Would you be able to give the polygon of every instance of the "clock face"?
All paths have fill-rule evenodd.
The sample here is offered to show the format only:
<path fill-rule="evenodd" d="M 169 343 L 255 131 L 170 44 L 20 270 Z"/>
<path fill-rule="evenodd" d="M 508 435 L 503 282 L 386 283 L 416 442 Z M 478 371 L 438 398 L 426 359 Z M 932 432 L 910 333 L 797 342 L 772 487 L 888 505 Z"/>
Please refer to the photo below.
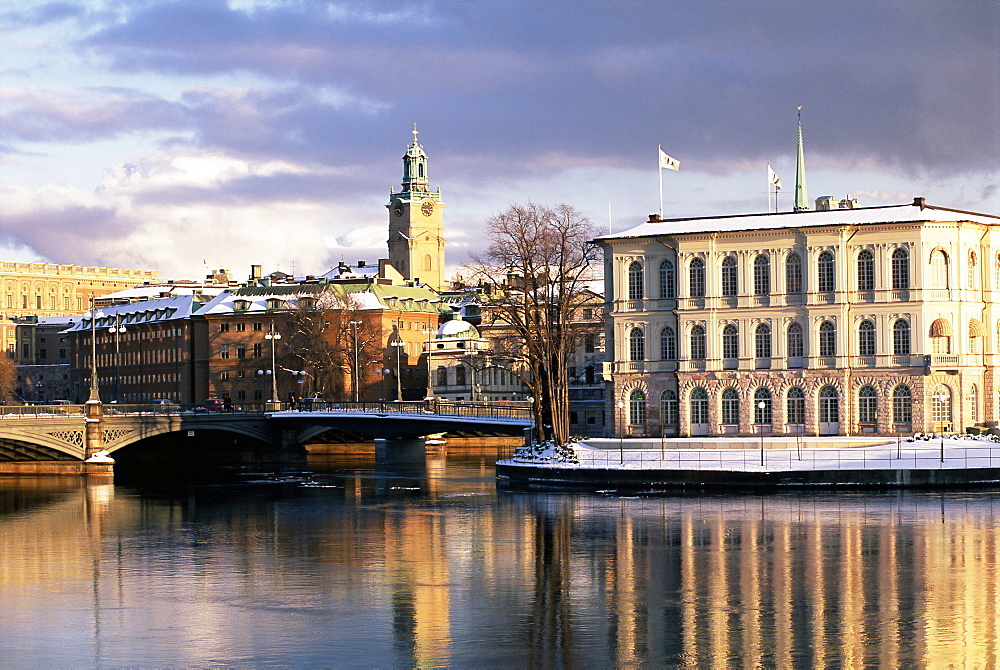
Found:
<path fill-rule="evenodd" d="M 403 203 L 399 200 L 396 200 L 393 205 L 393 211 L 396 216 L 399 217 L 403 216 L 404 210 Z"/>
<path fill-rule="evenodd" d="M 422 203 L 421 210 L 424 216 L 431 216 L 434 210 L 434 205 L 432 201 L 427 200 Z"/>

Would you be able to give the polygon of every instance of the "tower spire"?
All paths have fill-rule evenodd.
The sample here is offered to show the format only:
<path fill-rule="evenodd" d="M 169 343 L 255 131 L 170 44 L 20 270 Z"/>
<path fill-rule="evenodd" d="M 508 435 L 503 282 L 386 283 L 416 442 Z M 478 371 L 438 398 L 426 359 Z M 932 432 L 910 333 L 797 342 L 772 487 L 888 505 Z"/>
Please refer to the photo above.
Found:
<path fill-rule="evenodd" d="M 797 157 L 794 211 L 799 212 L 809 210 L 804 157 L 803 137 L 802 132 L 801 113 L 802 105 L 797 106 L 798 114 Z"/>

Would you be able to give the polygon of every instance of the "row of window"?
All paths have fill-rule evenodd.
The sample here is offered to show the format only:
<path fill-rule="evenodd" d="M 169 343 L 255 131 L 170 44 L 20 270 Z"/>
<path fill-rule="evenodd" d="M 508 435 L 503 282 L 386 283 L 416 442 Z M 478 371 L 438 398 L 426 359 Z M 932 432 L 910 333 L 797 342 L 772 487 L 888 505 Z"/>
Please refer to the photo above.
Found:
<path fill-rule="evenodd" d="M 891 395 L 892 422 L 898 424 L 912 423 L 912 391 L 906 384 L 900 384 L 893 389 Z M 839 393 L 834 386 L 824 386 L 818 394 L 818 421 L 823 424 L 840 422 Z M 806 421 L 806 395 L 801 387 L 791 387 L 785 395 L 785 424 L 804 425 Z M 933 390 L 931 397 L 932 421 L 940 423 L 952 423 L 952 390 L 942 383 Z M 738 425 L 740 421 L 741 400 L 737 389 L 728 386 L 720 395 L 720 418 L 723 425 Z M 858 390 L 858 421 L 863 424 L 873 424 L 877 422 L 878 405 L 879 401 L 876 389 L 869 385 Z M 769 425 L 773 422 L 771 389 L 760 387 L 754 393 L 751 405 L 754 413 L 753 425 Z M 709 424 L 709 393 L 704 387 L 696 387 L 690 394 L 690 424 Z M 666 426 L 679 425 L 679 406 L 676 392 L 668 389 L 660 395 L 661 423 Z M 630 391 L 628 424 L 646 425 L 647 399 L 644 390 L 637 388 Z M 972 422 L 978 421 L 978 390 L 974 385 L 970 390 L 969 402 Z"/>
<path fill-rule="evenodd" d="M 56 295 L 50 295 L 47 308 L 53 312 L 58 309 L 58 301 Z M 63 296 L 62 307 L 62 311 L 70 311 L 72 302 L 71 296 Z M 34 308 L 39 310 L 44 309 L 43 304 L 43 296 L 37 294 L 34 301 Z M 9 293 L 6 296 L 6 309 L 14 309 L 14 296 Z M 29 309 L 29 295 L 21 295 L 21 309 Z M 76 310 L 82 311 L 83 307 L 82 297 L 76 297 Z"/>
<path fill-rule="evenodd" d="M 247 358 L 247 353 L 248 349 L 246 344 L 241 343 L 235 346 L 235 357 L 239 359 Z M 220 353 L 220 358 L 228 360 L 231 356 L 231 344 L 221 344 L 219 349 Z M 252 346 L 252 357 L 257 358 L 262 357 L 263 347 L 262 343 L 254 343 Z"/>
<path fill-rule="evenodd" d="M 876 327 L 873 321 L 864 319 L 858 327 L 858 356 L 876 356 Z M 911 336 L 909 322 L 903 318 L 893 321 L 893 355 L 909 355 L 911 351 Z M 818 328 L 818 356 L 836 356 L 836 327 L 832 321 L 823 321 Z M 803 327 L 798 323 L 791 323 L 786 330 L 786 356 L 792 358 L 803 357 L 805 353 Z M 689 338 L 689 354 L 691 360 L 705 360 L 707 356 L 707 338 L 705 326 L 698 324 L 691 328 Z M 721 333 L 721 357 L 725 359 L 739 358 L 739 331 L 734 324 L 726 324 Z M 772 354 L 772 333 L 769 324 L 759 324 L 754 331 L 754 353 L 756 358 L 770 358 Z M 630 361 L 646 361 L 646 339 L 643 327 L 632 327 L 628 335 Z M 660 360 L 678 360 L 676 331 L 671 327 L 667 326 L 660 330 Z"/>
<path fill-rule="evenodd" d="M 856 291 L 874 292 L 876 285 L 875 256 L 871 249 L 862 249 L 856 257 Z M 910 286 L 910 260 L 908 251 L 900 247 L 891 252 L 891 290 L 907 290 Z M 927 289 L 949 289 L 949 257 L 943 249 L 935 249 L 929 257 L 930 273 Z M 832 251 L 827 250 L 820 253 L 817 259 L 817 291 L 823 293 L 836 291 L 836 260 Z M 786 258 L 784 293 L 799 294 L 806 290 L 802 256 L 792 251 Z M 766 254 L 760 253 L 753 260 L 753 294 L 763 296 L 772 294 L 771 258 Z M 738 263 L 735 256 L 730 255 L 723 258 L 720 268 L 720 288 L 722 297 L 738 296 L 739 291 Z M 706 262 L 697 256 L 688 263 L 688 295 L 692 298 L 703 298 L 706 294 Z M 666 259 L 659 263 L 658 298 L 671 299 L 677 297 L 674 260 Z M 627 295 L 629 300 L 642 300 L 645 296 L 644 264 L 634 260 L 628 267 Z M 969 288 L 978 288 L 977 260 L 976 251 L 969 251 L 967 282 Z M 1000 256 L 998 254 L 996 283 L 1000 289 Z"/>

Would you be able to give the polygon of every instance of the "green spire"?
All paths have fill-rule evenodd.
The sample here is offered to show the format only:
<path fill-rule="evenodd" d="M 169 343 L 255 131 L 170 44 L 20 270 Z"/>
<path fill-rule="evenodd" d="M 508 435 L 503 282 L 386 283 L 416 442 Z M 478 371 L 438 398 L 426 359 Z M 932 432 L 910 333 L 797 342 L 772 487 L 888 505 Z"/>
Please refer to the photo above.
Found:
<path fill-rule="evenodd" d="M 803 142 L 801 118 L 801 111 L 802 107 L 798 106 L 797 166 L 796 171 L 795 199 L 794 210 L 797 212 L 809 210 L 808 198 L 806 180 Z"/>

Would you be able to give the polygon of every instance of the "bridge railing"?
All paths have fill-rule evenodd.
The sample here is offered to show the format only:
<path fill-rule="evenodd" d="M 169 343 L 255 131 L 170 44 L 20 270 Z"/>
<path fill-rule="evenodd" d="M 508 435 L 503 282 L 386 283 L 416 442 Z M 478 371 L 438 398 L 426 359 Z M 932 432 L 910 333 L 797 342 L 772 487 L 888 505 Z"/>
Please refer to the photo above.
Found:
<path fill-rule="evenodd" d="M 386 414 L 434 414 L 450 416 L 486 417 L 495 418 L 532 419 L 530 406 L 523 406 L 512 404 L 502 404 L 447 401 L 432 399 L 430 400 L 394 402 L 331 402 L 317 401 L 305 403 L 278 403 L 285 405 L 284 409 L 304 412 L 319 411 L 360 412 Z"/>
<path fill-rule="evenodd" d="M 84 414 L 84 405 L 0 405 L 0 419 L 7 418 L 25 418 L 29 417 L 48 418 L 63 418 L 69 416 L 78 416 Z"/>

